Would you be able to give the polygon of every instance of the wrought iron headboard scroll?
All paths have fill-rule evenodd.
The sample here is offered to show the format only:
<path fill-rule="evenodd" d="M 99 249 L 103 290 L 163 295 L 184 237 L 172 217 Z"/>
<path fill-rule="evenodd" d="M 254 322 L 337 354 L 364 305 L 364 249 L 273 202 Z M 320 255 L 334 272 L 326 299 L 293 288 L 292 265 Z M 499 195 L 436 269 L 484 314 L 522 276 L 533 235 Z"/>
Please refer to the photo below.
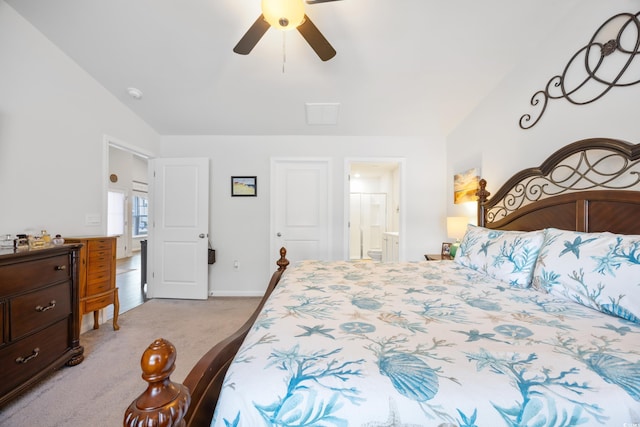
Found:
<path fill-rule="evenodd" d="M 500 188 L 492 198 L 488 200 L 489 194 L 486 190 L 486 181 L 482 180 L 477 194 L 484 209 L 480 210 L 484 216 L 482 223 L 492 223 L 533 202 L 566 193 L 593 190 L 611 189 L 620 190 L 640 190 L 640 144 L 634 145 L 619 140 L 598 138 L 579 141 L 561 148 L 548 158 L 540 167 L 526 169 L 516 174 Z"/>
<path fill-rule="evenodd" d="M 634 85 L 640 82 L 636 68 L 636 80 L 622 80 L 623 76 L 629 69 L 633 61 L 640 52 L 640 21 L 640 12 L 635 14 L 629 13 L 621 13 L 610 18 L 595 32 L 588 44 L 576 52 L 566 66 L 562 74 L 551 78 L 544 89 L 537 92 L 531 97 L 530 104 L 534 107 L 538 107 L 537 117 L 527 113 L 521 116 L 519 124 L 522 129 L 529 129 L 538 123 L 545 111 L 549 100 L 564 98 L 576 105 L 583 105 L 591 103 L 601 98 L 614 87 L 621 87 Z M 613 39 L 609 34 L 612 28 L 618 32 Z M 576 71 L 582 58 L 584 70 L 580 69 Z M 583 75 L 582 79 L 573 77 L 575 72 Z M 572 81 L 567 81 L 570 76 Z M 618 58 L 615 62 L 612 58 Z"/>

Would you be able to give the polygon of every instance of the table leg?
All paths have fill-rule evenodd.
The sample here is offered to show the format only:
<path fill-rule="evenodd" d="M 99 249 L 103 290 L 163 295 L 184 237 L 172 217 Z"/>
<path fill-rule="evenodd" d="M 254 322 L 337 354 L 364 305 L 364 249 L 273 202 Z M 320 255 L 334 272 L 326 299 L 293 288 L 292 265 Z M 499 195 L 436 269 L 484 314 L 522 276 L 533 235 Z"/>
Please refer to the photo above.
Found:
<path fill-rule="evenodd" d="M 119 313 L 119 304 L 118 289 L 117 286 L 114 290 L 114 306 L 113 325 L 113 329 L 115 330 L 119 330 L 120 328 L 118 324 L 117 324 Z"/>
<path fill-rule="evenodd" d="M 99 311 L 97 310 L 93 312 L 94 320 L 94 324 L 93 329 L 99 329 Z"/>

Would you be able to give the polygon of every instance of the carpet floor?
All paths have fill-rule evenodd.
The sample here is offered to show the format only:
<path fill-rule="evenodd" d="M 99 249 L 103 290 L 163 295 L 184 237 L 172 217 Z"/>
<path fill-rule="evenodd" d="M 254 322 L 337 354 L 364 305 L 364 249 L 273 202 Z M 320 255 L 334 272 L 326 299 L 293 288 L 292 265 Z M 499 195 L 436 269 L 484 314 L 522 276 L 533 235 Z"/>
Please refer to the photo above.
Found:
<path fill-rule="evenodd" d="M 120 331 L 113 331 L 109 323 L 104 324 L 97 330 L 91 330 L 81 335 L 80 342 L 84 349 L 85 360 L 79 365 L 58 370 L 0 410 L 0 425 L 8 427 L 41 426 L 48 427 L 122 426 L 125 409 L 146 388 L 146 384 L 141 378 L 140 358 L 146 347 L 156 339 L 162 337 L 173 343 L 177 349 L 176 369 L 171 377 L 173 381 L 182 382 L 193 366 L 208 349 L 240 327 L 257 307 L 260 298 L 211 298 L 205 301 L 173 300 L 151 300 L 121 315 L 119 319 Z"/>

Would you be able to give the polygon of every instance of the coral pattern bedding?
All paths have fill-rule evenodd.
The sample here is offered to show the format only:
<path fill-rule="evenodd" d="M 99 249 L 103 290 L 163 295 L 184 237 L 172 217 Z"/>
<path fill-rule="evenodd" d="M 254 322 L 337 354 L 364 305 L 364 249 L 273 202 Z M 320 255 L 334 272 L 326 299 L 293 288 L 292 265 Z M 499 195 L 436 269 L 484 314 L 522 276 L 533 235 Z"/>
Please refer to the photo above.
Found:
<path fill-rule="evenodd" d="M 213 420 L 213 426 L 490 426 L 622 426 L 640 422 L 640 325 L 531 287 L 520 287 L 452 261 L 388 264 L 365 262 L 336 262 L 304 261 L 287 271 L 260 314 L 229 369 Z M 629 284 L 629 292 L 638 293 L 638 283 Z"/>

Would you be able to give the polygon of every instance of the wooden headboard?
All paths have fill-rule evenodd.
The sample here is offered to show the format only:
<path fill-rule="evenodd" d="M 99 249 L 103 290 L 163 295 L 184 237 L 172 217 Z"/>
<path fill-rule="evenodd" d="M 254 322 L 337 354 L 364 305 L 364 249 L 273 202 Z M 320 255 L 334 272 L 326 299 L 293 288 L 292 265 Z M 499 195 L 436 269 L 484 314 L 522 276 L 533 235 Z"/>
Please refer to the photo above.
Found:
<path fill-rule="evenodd" d="M 640 234 L 640 144 L 633 145 L 619 140 L 600 138 L 577 141 L 558 150 L 539 166 L 522 170 L 513 176 L 490 198 L 486 181 L 481 179 L 478 194 L 478 225 L 493 229 L 520 230 L 528 231 L 552 227 L 570 230 L 594 232 L 607 231 L 623 234 Z"/>

